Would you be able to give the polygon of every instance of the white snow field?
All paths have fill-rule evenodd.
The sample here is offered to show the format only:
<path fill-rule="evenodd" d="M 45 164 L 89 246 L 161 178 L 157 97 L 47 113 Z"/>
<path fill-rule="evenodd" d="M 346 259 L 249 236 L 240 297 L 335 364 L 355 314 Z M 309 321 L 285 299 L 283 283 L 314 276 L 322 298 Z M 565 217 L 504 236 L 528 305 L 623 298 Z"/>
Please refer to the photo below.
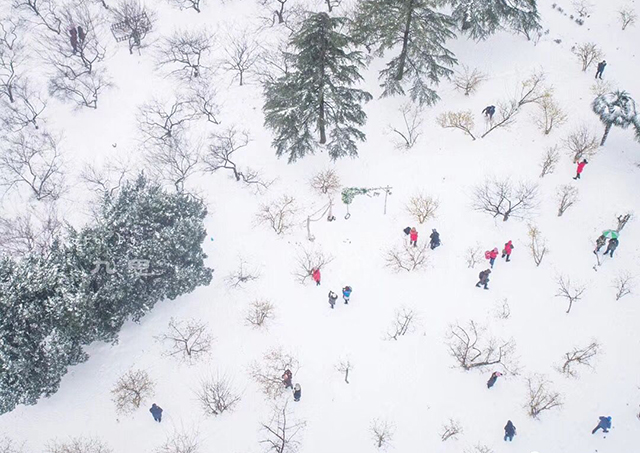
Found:
<path fill-rule="evenodd" d="M 640 144 L 634 141 L 632 129 L 613 128 L 606 143 L 588 163 L 580 180 L 574 181 L 575 166 L 562 141 L 578 125 L 586 123 L 600 136 L 605 129 L 590 107 L 595 66 L 584 72 L 571 47 L 592 40 L 603 50 L 608 63 L 603 78 L 640 101 L 640 24 L 621 31 L 617 10 L 628 3 L 640 11 L 638 0 L 592 0 L 592 12 L 582 27 L 552 7 L 553 0 L 538 1 L 545 34 L 537 45 L 520 35 L 501 32 L 480 43 L 461 37 L 449 44 L 459 61 L 488 75 L 476 93 L 466 97 L 446 81 L 437 89 L 442 101 L 424 111 L 423 135 L 411 150 L 397 150 L 388 125 L 401 126 L 398 108 L 407 100 L 399 97 L 379 99 L 377 73 L 387 61 L 376 57 L 363 75 L 374 100 L 365 105 L 367 141 L 359 146 L 359 157 L 331 162 L 325 151 L 289 164 L 271 149 L 271 134 L 263 126 L 261 87 L 256 74 L 249 74 L 243 87 L 222 69 L 212 76 L 221 102 L 220 123 L 192 133 L 204 136 L 230 125 L 249 131 L 252 141 L 237 155 L 240 166 L 249 164 L 277 181 L 263 194 L 256 194 L 223 172 L 192 176 L 186 187 L 201 194 L 209 204 L 205 250 L 214 273 L 212 284 L 172 301 L 162 301 L 138 323 L 126 323 L 116 344 L 96 343 L 87 348 L 89 360 L 68 370 L 57 394 L 0 416 L 0 434 L 25 442 L 25 451 L 44 452 L 49 441 L 84 435 L 102 439 L 117 453 L 153 452 L 176 431 L 198 434 L 199 452 L 250 453 L 266 450 L 261 423 L 270 421 L 273 404 L 288 401 L 291 420 L 307 422 L 298 435 L 300 453 L 377 452 L 370 428 L 375 418 L 394 426 L 388 452 L 476 453 L 478 444 L 496 453 L 631 453 L 640 451 L 640 215 Z M 178 85 L 154 66 L 152 47 L 133 54 L 109 37 L 108 68 L 115 86 L 101 96 L 97 109 L 77 109 L 50 99 L 46 119 L 49 129 L 63 133 L 71 191 L 62 202 L 70 221 L 79 226 L 86 220 L 92 195 L 79 183 L 78 173 L 85 163 L 107 162 L 123 155 L 140 159 L 136 118 L 138 106 L 154 97 L 169 98 Z M 508 97 L 537 69 L 543 69 L 558 102 L 568 114 L 568 122 L 545 135 L 534 125 L 537 105 L 523 105 L 514 124 L 474 141 L 459 130 L 440 128 L 435 119 L 443 111 L 473 110 L 477 137 L 486 130 L 481 109 Z M 149 39 L 156 40 L 177 28 L 206 26 L 218 33 L 217 57 L 223 57 L 226 32 L 248 27 L 263 44 L 277 38 L 273 27 L 256 31 L 261 8 L 254 0 L 207 1 L 202 12 L 176 10 L 161 0 L 146 3 L 158 11 L 158 26 Z M 492 336 L 515 340 L 519 374 L 488 366 L 464 372 L 450 355 L 446 336 L 451 323 L 471 321 L 487 326 Z M 539 183 L 539 205 L 527 220 L 494 218 L 472 209 L 474 186 L 492 176 Z M 356 196 L 347 221 L 339 192 L 334 199 L 335 222 L 312 221 L 313 242 L 308 242 L 305 219 L 327 203 L 309 187 L 309 178 L 325 168 L 335 169 L 344 187 L 393 187 L 383 215 L 384 197 Z M 211 355 L 189 366 L 163 354 L 165 346 L 155 338 L 166 330 L 171 318 L 205 320 L 214 338 Z M 302 386 L 302 399 L 295 403 L 289 390 L 276 402 L 267 398 L 250 375 L 250 366 L 272 348 L 280 348 L 300 361 L 293 380 Z M 395 273 L 385 265 L 385 251 L 403 243 L 405 226 L 417 226 L 422 244 L 435 227 L 441 234 L 442 246 L 429 252 L 425 270 Z M 133 367 L 147 370 L 156 382 L 155 395 L 131 415 L 117 415 L 110 391 L 119 376 Z M 230 376 L 242 396 L 234 412 L 205 417 L 194 394 L 202 378 L 212 373 Z M 299 209 L 294 229 L 280 236 L 254 220 L 261 205 L 285 194 L 293 196 Z M 477 243 L 483 253 L 510 240 L 516 245 L 510 263 L 497 259 L 487 291 L 474 286 L 487 260 L 469 269 L 464 252 Z M 565 403 L 532 419 L 527 413 L 527 376 L 543 374 Z M 323 271 L 321 286 L 299 283 L 293 275 L 300 247 L 322 250 L 335 258 Z M 594 242 L 603 230 L 617 228 L 617 215 L 636 212 L 622 232 L 616 254 L 595 267 Z M 596 340 L 602 347 L 591 367 L 579 367 L 575 379 L 557 371 L 566 352 Z M 437 215 L 420 226 L 406 211 L 407 200 L 418 191 L 439 198 Z M 270 300 L 276 308 L 274 321 L 259 330 L 245 324 L 245 313 L 254 300 Z M 239 289 L 229 288 L 224 277 L 237 268 L 240 257 L 260 270 L 260 278 Z M 412 308 L 417 315 L 409 332 L 395 340 L 384 339 L 397 309 Z M 536 224 L 547 242 L 549 252 L 537 268 L 528 250 L 528 224 Z M 557 296 L 559 274 L 587 288 L 568 314 L 566 299 Z M 579 188 L 579 201 L 560 218 L 557 214 L 556 189 L 565 183 Z M 555 172 L 540 179 L 540 163 L 547 147 L 558 144 L 561 157 Z M 616 301 L 613 281 L 624 272 L 635 277 L 636 291 Z M 338 293 L 345 284 L 354 289 L 348 306 L 339 301 L 333 311 L 326 300 L 329 289 Z M 441 441 L 441 428 L 450 418 L 458 421 L 464 430 L 456 439 Z M 608 434 L 590 434 L 601 416 L 612 416 L 613 427 Z M 353 365 L 347 385 L 335 365 L 347 357 Z M 155 423 L 147 410 L 154 401 L 164 409 L 162 424 Z M 518 431 L 512 443 L 503 441 L 506 420 L 512 420 Z M 489 391 L 485 383 L 495 369 L 505 373 Z M 506 299 L 512 313 L 507 320 L 495 315 Z M 571 15 L 571 0 L 557 1 Z M 322 1 L 307 6 L 322 11 Z"/>

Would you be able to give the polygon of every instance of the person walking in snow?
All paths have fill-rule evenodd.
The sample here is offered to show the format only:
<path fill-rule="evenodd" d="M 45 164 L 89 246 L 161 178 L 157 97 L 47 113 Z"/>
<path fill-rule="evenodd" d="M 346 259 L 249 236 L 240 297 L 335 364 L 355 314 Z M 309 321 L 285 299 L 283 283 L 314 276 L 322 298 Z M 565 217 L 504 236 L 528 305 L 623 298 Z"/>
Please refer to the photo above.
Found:
<path fill-rule="evenodd" d="M 329 291 L 328 297 L 329 301 L 329 305 L 330 304 L 332 309 L 334 309 L 334 306 L 338 297 L 333 291 Z"/>
<path fill-rule="evenodd" d="M 346 304 L 348 304 L 352 289 L 350 286 L 345 286 L 342 290 L 343 297 L 345 305 Z"/>
<path fill-rule="evenodd" d="M 506 262 L 510 262 L 510 256 L 512 252 L 513 249 L 515 248 L 510 239 L 505 245 L 502 254 L 502 258 L 506 258 Z"/>
<path fill-rule="evenodd" d="M 299 383 L 296 383 L 293 391 L 294 401 L 297 402 L 300 400 L 301 396 L 301 387 Z"/>
<path fill-rule="evenodd" d="M 601 248 L 606 244 L 606 238 L 604 234 L 603 234 L 599 236 L 596 241 L 596 247 L 594 251 L 594 253 L 598 253 Z"/>
<path fill-rule="evenodd" d="M 161 422 L 163 409 L 160 407 L 155 404 L 154 402 L 149 410 L 151 413 L 155 421 L 160 422 Z"/>
<path fill-rule="evenodd" d="M 77 33 L 78 39 L 80 44 L 83 44 L 86 36 L 86 34 L 84 30 L 81 26 L 78 26 L 77 29 Z"/>
<path fill-rule="evenodd" d="M 410 244 L 414 246 L 414 247 L 417 246 L 418 234 L 418 233 L 415 227 L 412 227 L 410 231 Z"/>
<path fill-rule="evenodd" d="M 616 238 L 611 238 L 608 243 L 607 248 L 605 251 L 604 256 L 605 256 L 609 255 L 612 259 L 613 255 L 613 254 L 619 243 L 619 240 Z"/>
<path fill-rule="evenodd" d="M 430 247 L 432 250 L 439 246 L 440 244 L 440 238 L 439 234 L 436 229 L 432 229 L 432 233 L 430 236 Z"/>
<path fill-rule="evenodd" d="M 405 235 L 409 236 L 411 231 L 411 227 L 407 227 L 402 231 L 406 234 Z"/>
<path fill-rule="evenodd" d="M 592 434 L 594 434 L 600 429 L 602 429 L 604 433 L 607 433 L 611 427 L 611 423 L 612 417 L 610 416 L 600 416 L 598 425 L 592 430 Z"/>
<path fill-rule="evenodd" d="M 485 257 L 490 260 L 489 261 L 491 268 L 493 268 L 494 264 L 499 252 L 498 249 L 499 248 L 494 248 L 493 250 L 485 252 Z"/>
<path fill-rule="evenodd" d="M 496 109 L 494 105 L 490 105 L 484 108 L 482 112 L 489 121 L 491 121 Z"/>
<path fill-rule="evenodd" d="M 582 160 L 582 161 L 577 164 L 577 169 L 576 176 L 572 179 L 576 180 L 581 178 L 581 173 L 583 172 L 584 168 L 588 163 L 589 162 L 585 159 Z"/>
<path fill-rule="evenodd" d="M 479 275 L 479 281 L 476 285 L 476 287 L 484 286 L 484 289 L 488 289 L 489 275 L 491 272 L 490 268 L 480 272 Z"/>
<path fill-rule="evenodd" d="M 511 421 L 512 420 L 508 420 L 508 421 L 504 428 L 505 433 L 504 440 L 507 441 L 507 440 L 512 441 L 514 436 L 516 435 L 516 428 Z"/>
<path fill-rule="evenodd" d="M 78 41 L 78 36 L 76 28 L 73 26 L 69 29 L 70 37 L 70 42 L 74 55 L 77 51 Z"/>
<path fill-rule="evenodd" d="M 312 271 L 312 277 L 318 287 L 321 283 L 321 275 L 320 270 L 321 269 L 317 268 Z"/>
<path fill-rule="evenodd" d="M 494 371 L 491 375 L 490 379 L 487 382 L 487 388 L 489 389 L 493 387 L 493 386 L 496 382 L 498 378 L 499 377 L 503 374 L 497 371 Z"/>
<path fill-rule="evenodd" d="M 602 75 L 604 70 L 607 64 L 605 59 L 603 61 L 598 63 L 597 67 L 597 71 L 595 77 L 595 78 L 599 78 L 602 79 Z"/>
<path fill-rule="evenodd" d="M 282 376 L 283 385 L 287 388 L 293 388 L 292 381 L 292 373 L 290 369 L 286 369 Z"/>

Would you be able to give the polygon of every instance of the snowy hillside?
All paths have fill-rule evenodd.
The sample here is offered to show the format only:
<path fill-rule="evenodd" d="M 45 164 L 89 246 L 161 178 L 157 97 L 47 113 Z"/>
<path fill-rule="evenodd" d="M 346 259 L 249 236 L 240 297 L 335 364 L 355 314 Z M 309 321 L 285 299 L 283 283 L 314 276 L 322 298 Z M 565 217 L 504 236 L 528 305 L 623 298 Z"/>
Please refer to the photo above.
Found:
<path fill-rule="evenodd" d="M 397 147 L 407 96 L 382 97 L 378 75 L 389 59 L 377 57 L 361 73 L 373 100 L 364 104 L 366 141 L 358 145 L 358 157 L 332 161 L 323 149 L 289 164 L 272 149 L 273 132 L 264 127 L 263 93 L 258 66 L 244 74 L 243 85 L 221 62 L 242 30 L 264 48 L 273 48 L 290 34 L 283 26 L 267 26 L 261 17 L 273 15 L 256 0 L 203 1 L 202 12 L 176 9 L 167 1 L 147 0 L 146 6 L 157 12 L 156 22 L 142 49 L 129 53 L 126 42 L 116 43 L 107 27 L 114 19 L 104 15 L 105 67 L 114 86 L 100 94 L 97 109 L 80 107 L 46 96 L 50 69 L 45 45 L 29 35 L 32 52 L 26 66 L 49 102 L 42 119 L 47 129 L 61 136 L 68 190 L 57 203 L 61 217 L 77 228 L 90 221 L 96 198 L 80 176 L 87 163 L 99 167 L 124 161 L 131 178 L 141 169 L 174 192 L 146 159 L 139 124 L 141 106 L 155 99 L 168 103 L 189 87 L 156 65 L 157 48 L 175 29 L 207 29 L 216 36 L 206 75 L 217 91 L 219 125 L 200 117 L 188 129 L 189 142 L 203 149 L 232 126 L 250 139 L 235 155 L 238 167 L 256 169 L 271 186 L 261 191 L 237 181 L 229 170 L 192 173 L 183 186 L 207 203 L 206 265 L 214 270 L 212 282 L 174 300 L 162 300 L 138 322 L 126 322 L 116 344 L 95 342 L 86 348 L 89 360 L 69 368 L 56 394 L 0 415 L 0 434 L 24 445 L 24 452 L 47 452 L 49 443 L 81 436 L 99 438 L 116 453 L 168 451 L 251 453 L 264 451 L 274 407 L 286 406 L 290 424 L 305 422 L 294 438 L 303 453 L 378 452 L 371 426 L 388 424 L 391 440 L 380 448 L 395 452 L 485 453 L 633 453 L 640 444 L 640 185 L 640 143 L 634 140 L 634 129 L 613 126 L 605 143 L 588 160 L 579 180 L 565 139 L 582 124 L 600 140 L 605 128 L 592 110 L 597 60 L 584 72 L 572 48 L 593 41 L 608 62 L 602 77 L 608 91 L 624 90 L 640 102 L 640 23 L 621 30 L 618 11 L 626 5 L 640 12 L 638 0 L 594 0 L 582 26 L 568 15 L 579 17 L 570 0 L 537 0 L 544 33 L 537 40 L 503 30 L 479 42 L 461 35 L 447 44 L 459 62 L 487 76 L 468 97 L 446 79 L 436 89 L 441 100 L 419 113 L 421 135 L 411 150 Z M 546 135 L 535 125 L 541 109 L 536 101 L 519 106 L 511 124 L 481 137 L 490 127 L 481 110 L 522 95 L 524 82 L 541 73 L 568 120 Z M 487 328 L 483 336 L 515 344 L 513 362 L 463 370 L 451 354 L 451 330 L 456 324 L 467 329 L 470 321 Z M 477 189 L 486 181 L 508 179 L 513 186 L 538 184 L 535 205 L 522 220 L 516 215 L 506 221 L 475 209 Z M 159 340 L 172 321 L 200 320 L 213 339 L 210 352 L 188 363 L 166 354 L 168 342 Z M 270 399 L 251 375 L 274 349 L 296 358 L 292 384 L 301 384 L 302 398 L 296 403 L 290 390 Z M 119 378 L 130 369 L 146 370 L 155 383 L 154 393 L 130 414 L 117 413 L 111 392 Z M 408 247 L 407 225 L 418 229 L 418 248 L 427 243 L 434 227 L 440 234 L 442 246 L 427 250 L 423 269 L 396 272 L 386 264 L 389 251 Z M 241 399 L 232 410 L 216 416 L 204 414 L 197 394 L 203 381 L 212 376 L 226 376 Z M 328 197 L 312 189 L 309 182 L 320 170 L 335 170 L 342 188 L 390 188 L 390 194 L 356 195 L 348 210 L 338 191 L 332 196 L 334 221 L 326 221 Z M 292 227 L 280 235 L 256 218 L 262 208 L 284 196 L 294 198 Z M 529 416 L 529 381 L 542 377 L 563 405 Z M 320 287 L 309 276 L 302 284 L 296 276 L 304 250 L 333 258 L 323 267 Z M 617 230 L 619 215 L 633 214 L 621 233 L 613 258 L 593 254 L 596 240 L 604 230 Z M 490 267 L 483 253 L 511 240 L 515 246 L 509 263 L 498 255 L 486 290 L 475 286 L 479 272 Z M 590 366 L 577 365 L 575 378 L 560 371 L 567 353 L 595 343 L 600 347 Z M 407 212 L 407 202 L 419 192 L 438 200 L 436 215 L 421 224 Z M 5 194 L 0 209 L 6 218 L 39 203 L 23 189 Z M 441 127 L 437 119 L 444 113 L 471 110 L 475 140 L 461 130 Z M 244 319 L 255 301 L 271 301 L 274 316 L 259 328 Z M 156 450 L 178 432 L 198 439 L 198 450 Z M 537 227 L 548 250 L 537 267 L 530 251 L 530 227 Z M 558 189 L 566 185 L 577 188 L 577 201 L 558 217 Z M 568 300 L 559 294 L 559 278 L 584 291 L 567 314 Z M 540 178 L 542 161 L 549 148 L 557 145 L 559 159 L 553 172 Z M 405 335 L 392 339 L 397 314 L 414 315 Z M 243 263 L 256 278 L 234 287 L 229 278 Z M 629 275 L 632 292 L 616 301 L 616 279 Z M 443 428 L 452 419 L 463 429 L 454 439 L 441 440 Z M 601 416 L 612 416 L 611 432 L 590 433 Z M 512 442 L 504 442 L 504 427 L 509 419 L 518 429 Z M 148 411 L 154 402 L 163 408 L 162 423 L 155 423 Z M 307 0 L 306 9 L 326 11 L 325 2 Z M 469 248 L 476 248 L 481 256 L 472 268 L 468 263 Z M 491 390 L 485 384 L 494 370 L 503 373 Z M 341 291 L 347 285 L 354 289 L 348 305 L 343 303 Z M 343 2 L 331 14 L 344 15 L 353 7 Z M 329 290 L 339 296 L 334 310 L 328 303 Z M 339 366 L 351 363 L 347 384 Z M 7 0 L 2 12 L 14 15 Z"/>

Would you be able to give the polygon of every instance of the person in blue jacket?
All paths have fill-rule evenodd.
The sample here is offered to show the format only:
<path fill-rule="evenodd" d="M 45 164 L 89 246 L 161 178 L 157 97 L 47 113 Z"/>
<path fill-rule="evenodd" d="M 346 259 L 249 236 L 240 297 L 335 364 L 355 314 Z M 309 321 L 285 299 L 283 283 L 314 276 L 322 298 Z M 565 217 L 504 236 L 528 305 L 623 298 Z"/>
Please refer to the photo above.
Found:
<path fill-rule="evenodd" d="M 343 298 L 345 302 L 343 303 L 348 304 L 352 289 L 350 286 L 345 286 L 342 290 Z"/>
<path fill-rule="evenodd" d="M 512 441 L 514 436 L 516 435 L 516 428 L 511 421 L 512 420 L 509 420 L 504 428 L 505 433 L 504 440 L 507 441 L 507 440 Z"/>
<path fill-rule="evenodd" d="M 612 417 L 610 416 L 600 416 L 598 425 L 592 430 L 592 434 L 594 434 L 600 429 L 602 429 L 604 433 L 607 433 L 611 427 L 611 423 Z"/>
<path fill-rule="evenodd" d="M 161 422 L 163 409 L 155 404 L 156 403 L 153 403 L 149 411 L 150 411 L 155 421 L 160 422 Z"/>

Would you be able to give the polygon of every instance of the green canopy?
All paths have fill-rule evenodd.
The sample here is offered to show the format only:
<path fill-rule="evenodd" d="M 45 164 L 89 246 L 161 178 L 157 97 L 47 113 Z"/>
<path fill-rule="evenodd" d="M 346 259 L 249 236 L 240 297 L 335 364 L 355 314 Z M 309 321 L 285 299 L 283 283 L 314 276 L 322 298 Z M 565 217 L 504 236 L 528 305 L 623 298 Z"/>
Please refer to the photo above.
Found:
<path fill-rule="evenodd" d="M 613 238 L 617 239 L 619 235 L 618 231 L 614 230 L 606 230 L 601 234 L 607 238 Z"/>

